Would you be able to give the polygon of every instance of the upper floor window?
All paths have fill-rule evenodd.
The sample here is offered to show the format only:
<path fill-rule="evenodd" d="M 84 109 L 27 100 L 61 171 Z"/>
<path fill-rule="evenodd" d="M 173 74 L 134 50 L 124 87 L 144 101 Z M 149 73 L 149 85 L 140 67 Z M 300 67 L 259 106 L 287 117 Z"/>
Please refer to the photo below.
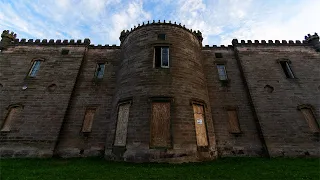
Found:
<path fill-rule="evenodd" d="M 219 80 L 224 81 L 228 80 L 228 79 L 225 66 L 224 64 L 218 64 L 217 66 L 219 78 Z"/>
<path fill-rule="evenodd" d="M 35 77 L 37 73 L 39 70 L 41 62 L 41 60 L 35 60 L 33 63 L 32 68 L 30 70 L 28 75 L 31 77 Z"/>
<path fill-rule="evenodd" d="M 158 40 L 166 40 L 166 34 L 158 34 Z"/>
<path fill-rule="evenodd" d="M 163 46 L 165 47 L 155 47 L 154 51 L 155 53 L 155 58 L 154 56 L 155 62 L 155 64 L 154 64 L 157 69 L 158 67 L 165 68 L 169 68 L 169 47 Z"/>
<path fill-rule="evenodd" d="M 222 58 L 222 56 L 223 58 L 222 53 L 215 53 L 215 57 L 218 58 Z"/>
<path fill-rule="evenodd" d="M 289 64 L 289 61 L 280 61 L 281 66 L 287 78 L 295 78 L 295 77 L 291 68 Z"/>
<path fill-rule="evenodd" d="M 103 63 L 98 63 L 96 68 L 95 77 L 98 79 L 102 79 L 104 74 L 105 66 L 105 64 Z"/>

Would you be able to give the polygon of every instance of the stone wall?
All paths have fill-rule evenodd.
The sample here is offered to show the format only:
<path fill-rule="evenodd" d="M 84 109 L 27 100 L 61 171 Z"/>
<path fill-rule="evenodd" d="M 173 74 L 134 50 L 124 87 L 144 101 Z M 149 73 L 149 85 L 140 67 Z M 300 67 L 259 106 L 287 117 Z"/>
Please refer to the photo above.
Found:
<path fill-rule="evenodd" d="M 1 156 L 12 156 L 16 157 L 25 156 L 51 156 L 55 146 L 65 114 L 73 87 L 83 58 L 84 46 L 40 46 L 34 45 L 30 46 L 20 45 L 12 46 L 0 53 L 0 81 L 1 85 L 0 104 L 0 116 L 1 124 L 3 124 L 9 110 L 8 106 L 17 104 L 21 105 L 22 109 L 20 113 L 12 120 L 10 131 L 7 132 L 1 131 L 0 138 L 1 145 L 0 150 Z M 42 59 L 39 70 L 35 77 L 29 77 L 28 74 L 34 60 Z M 69 50 L 69 54 L 64 55 L 60 54 L 63 48 Z"/>
<path fill-rule="evenodd" d="M 112 108 L 111 104 L 114 91 L 117 66 L 119 59 L 120 50 L 119 47 L 115 48 L 107 47 L 89 47 L 78 78 L 71 100 L 70 107 L 68 110 L 61 132 L 58 145 L 56 151 L 56 155 L 64 157 L 89 156 L 104 155 L 105 142 L 106 138 L 110 136 L 113 138 L 114 126 L 110 120 L 111 112 Z M 96 109 L 92 125 L 92 131 L 89 133 L 82 133 L 81 131 L 83 124 L 86 108 L 93 107 Z M 97 63 L 105 63 L 105 69 L 103 79 L 97 79 L 94 75 L 97 67 Z"/>
<path fill-rule="evenodd" d="M 301 112 L 297 109 L 298 105 L 307 104 L 311 105 L 314 109 L 315 118 L 319 120 L 320 95 L 320 81 L 319 77 L 320 73 L 319 68 L 320 54 L 315 51 L 312 47 L 305 44 L 276 44 L 262 45 L 244 44 L 236 44 L 239 53 L 239 57 L 250 91 L 257 114 L 259 119 L 269 152 L 271 156 L 319 156 L 319 135 L 311 132 L 307 122 Z M 288 60 L 291 68 L 295 76 L 293 79 L 287 78 L 279 62 L 282 59 Z"/>
<path fill-rule="evenodd" d="M 204 47 L 202 51 L 207 82 L 207 86 L 209 94 L 213 121 L 214 131 L 216 138 L 216 145 L 218 150 L 219 156 L 259 156 L 264 154 L 256 127 L 248 98 L 234 54 L 233 47 Z M 234 134 L 230 130 L 229 118 L 227 112 L 228 109 L 235 109 L 237 112 L 241 133 Z M 228 78 L 227 82 L 219 81 L 217 64 L 223 64 L 225 65 Z M 214 53 L 221 53 L 223 58 L 216 58 Z"/>
<path fill-rule="evenodd" d="M 104 156 L 108 159 L 141 162 L 145 161 L 170 162 L 197 161 L 209 160 L 222 156 L 319 156 L 319 133 L 313 133 L 298 106 L 305 105 L 313 108 L 314 117 L 319 121 L 320 111 L 320 65 L 320 53 L 315 51 L 319 46 L 318 34 L 307 36 L 305 41 L 274 41 L 253 41 L 232 41 L 233 46 L 210 47 L 206 45 L 202 48 L 202 36 L 200 31 L 193 31 L 175 23 L 148 22 L 129 31 L 123 31 L 120 36 L 121 46 L 99 46 L 90 45 L 90 40 L 86 39 L 83 43 L 79 40 L 19 40 L 5 32 L 9 38 L 1 41 L 0 64 L 0 124 L 2 128 L 11 107 L 17 106 L 21 109 L 12 120 L 10 129 L 0 131 L 0 156 L 5 157 L 49 157 L 53 155 L 64 157 Z M 169 146 L 164 147 L 151 147 L 152 102 L 170 102 L 170 128 Z M 119 105 L 124 102 L 130 102 L 130 110 L 128 114 L 127 132 L 123 133 L 126 144 L 121 146 L 115 145 L 115 139 L 118 119 L 123 117 L 119 115 Z M 196 130 L 198 126 L 194 114 L 193 103 L 203 106 L 207 146 L 198 146 Z M 169 47 L 169 68 L 155 68 L 155 50 L 158 46 Z M 87 108 L 95 108 L 91 129 L 86 132 L 82 131 Z M 236 115 L 239 122 L 240 132 L 232 132 L 227 111 L 232 109 L 236 111 Z M 296 78 L 287 78 L 279 62 L 287 60 Z M 225 64 L 228 80 L 224 81 L 219 80 L 217 64 Z M 35 77 L 28 76 L 34 60 L 41 60 L 40 69 Z M 102 79 L 95 78 L 98 63 L 105 63 L 105 71 Z M 166 34 L 166 39 L 158 38 L 158 34 Z M 216 53 L 221 53 L 222 57 L 216 57 Z"/>

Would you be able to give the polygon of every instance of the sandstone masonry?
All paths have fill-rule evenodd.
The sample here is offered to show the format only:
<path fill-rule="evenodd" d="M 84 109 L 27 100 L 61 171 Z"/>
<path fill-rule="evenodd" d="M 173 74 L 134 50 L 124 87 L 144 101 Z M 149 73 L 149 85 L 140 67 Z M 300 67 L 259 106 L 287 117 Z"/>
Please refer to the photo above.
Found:
<path fill-rule="evenodd" d="M 232 156 L 291 156 L 312 156 L 319 157 L 320 75 L 320 49 L 319 36 L 315 34 L 306 36 L 304 41 L 239 41 L 235 38 L 230 46 L 202 46 L 202 32 L 188 29 L 180 24 L 168 22 L 152 21 L 120 33 L 121 46 L 111 46 L 91 45 L 89 39 L 81 40 L 35 40 L 17 39 L 15 34 L 6 30 L 1 34 L 0 56 L 0 157 L 76 157 L 103 156 L 107 159 L 124 161 L 143 162 L 153 161 L 160 162 L 182 162 L 211 160 L 219 157 Z"/>

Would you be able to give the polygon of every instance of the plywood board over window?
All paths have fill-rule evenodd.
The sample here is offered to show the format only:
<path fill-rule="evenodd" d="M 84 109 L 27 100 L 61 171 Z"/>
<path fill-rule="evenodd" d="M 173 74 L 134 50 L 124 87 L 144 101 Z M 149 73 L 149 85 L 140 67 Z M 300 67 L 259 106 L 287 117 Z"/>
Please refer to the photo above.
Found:
<path fill-rule="evenodd" d="M 3 132 L 7 132 L 11 130 L 11 127 L 14 120 L 18 117 L 21 110 L 21 107 L 17 106 L 16 107 L 12 107 L 10 108 L 6 117 L 2 123 L 1 131 Z"/>
<path fill-rule="evenodd" d="M 92 131 L 92 125 L 96 109 L 94 108 L 88 108 L 85 113 L 85 115 L 82 128 L 82 132 L 84 133 L 88 133 Z"/>
<path fill-rule="evenodd" d="M 150 127 L 150 135 L 151 133 L 150 142 L 150 147 L 156 148 L 157 147 L 161 148 L 162 147 L 166 148 L 171 147 L 171 143 L 170 122 L 170 102 L 153 102 L 152 105 L 152 115 Z"/>
<path fill-rule="evenodd" d="M 205 147 L 208 146 L 208 142 L 207 135 L 206 125 L 204 117 L 204 110 L 203 105 L 197 104 L 193 104 L 194 117 L 195 123 L 196 136 L 197 142 L 197 146 L 201 147 Z"/>
<path fill-rule="evenodd" d="M 126 103 L 123 103 L 119 105 L 118 110 L 118 115 L 116 131 L 115 137 L 114 146 L 126 146 L 127 133 L 127 129 L 129 117 L 130 106 L 131 106 L 130 102 Z"/>
<path fill-rule="evenodd" d="M 309 108 L 303 108 L 301 109 L 300 109 L 306 120 L 310 129 L 313 133 L 317 133 L 320 132 L 319 127 L 319 126 L 311 109 Z"/>
<path fill-rule="evenodd" d="M 235 110 L 227 110 L 229 125 L 229 129 L 230 133 L 232 133 L 236 134 L 241 133 L 241 131 L 238 118 L 237 113 L 238 112 L 234 109 Z"/>

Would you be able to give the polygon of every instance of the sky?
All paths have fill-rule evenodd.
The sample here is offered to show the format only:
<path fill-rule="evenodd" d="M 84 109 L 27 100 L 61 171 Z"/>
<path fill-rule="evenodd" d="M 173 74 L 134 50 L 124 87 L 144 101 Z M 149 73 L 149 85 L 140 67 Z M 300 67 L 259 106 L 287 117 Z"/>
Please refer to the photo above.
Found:
<path fill-rule="evenodd" d="M 89 38 L 92 44 L 111 44 L 120 45 L 119 37 L 122 30 L 126 30 L 150 20 L 165 20 L 180 23 L 184 25 L 189 29 L 198 30 L 202 32 L 204 38 L 203 45 L 230 45 L 233 38 L 240 40 L 303 40 L 305 35 L 316 32 L 320 33 L 320 25 L 319 21 L 320 13 L 320 0 L 0 0 L 0 30 L 7 30 L 14 31 L 19 39 L 80 39 Z"/>

